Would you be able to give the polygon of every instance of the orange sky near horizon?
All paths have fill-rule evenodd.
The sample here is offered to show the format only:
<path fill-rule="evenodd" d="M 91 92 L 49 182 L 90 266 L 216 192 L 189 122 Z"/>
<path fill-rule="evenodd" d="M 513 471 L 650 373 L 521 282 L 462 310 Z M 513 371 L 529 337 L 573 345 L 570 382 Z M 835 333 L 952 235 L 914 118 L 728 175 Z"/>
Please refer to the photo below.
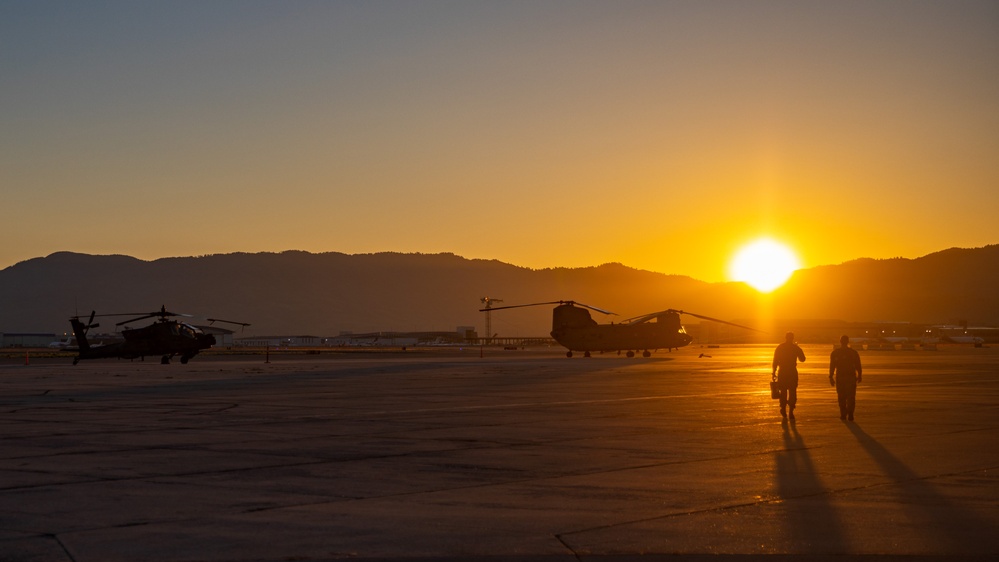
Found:
<path fill-rule="evenodd" d="M 428 2 L 236 2 L 128 3 L 16 2 L 0 5 L 0 182 L 4 219 L 0 224 L 0 268 L 58 251 L 130 255 L 143 259 L 243 251 L 447 252 L 534 268 L 591 266 L 609 262 L 715 282 L 727 280 L 728 264 L 741 246 L 763 235 L 784 242 L 796 252 L 805 268 L 863 258 L 917 257 L 951 247 L 978 247 L 999 242 L 999 4 L 992 2 L 857 2 L 725 1 L 480 3 Z"/>

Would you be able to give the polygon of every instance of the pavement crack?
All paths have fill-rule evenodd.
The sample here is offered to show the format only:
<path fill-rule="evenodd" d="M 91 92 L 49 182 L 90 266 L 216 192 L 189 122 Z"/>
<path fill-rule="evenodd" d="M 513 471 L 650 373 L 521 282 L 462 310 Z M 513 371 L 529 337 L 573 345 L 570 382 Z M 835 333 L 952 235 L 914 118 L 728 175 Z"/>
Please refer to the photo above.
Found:
<path fill-rule="evenodd" d="M 58 544 L 60 549 L 66 554 L 67 559 L 71 562 L 76 562 L 76 558 L 72 554 L 60 538 L 59 535 L 51 534 L 47 536 L 49 536 Z"/>
<path fill-rule="evenodd" d="M 238 403 L 234 403 L 226 406 L 211 410 L 208 410 L 197 412 L 190 414 L 195 416 L 208 415 L 224 412 L 238 407 L 239 405 Z"/>
<path fill-rule="evenodd" d="M 858 491 L 903 484 L 916 481 L 924 481 L 975 473 L 983 471 L 994 470 L 999 467 L 979 467 L 971 470 L 900 480 L 895 480 L 862 486 L 824 490 L 819 492 L 789 496 L 775 497 L 703 509 L 672 513 L 596 526 L 564 532 L 557 535 L 564 545 L 563 536 L 579 534 L 616 528 L 624 526 L 680 517 L 722 512 L 750 507 L 782 503 L 787 501 L 842 494 Z"/>
<path fill-rule="evenodd" d="M 565 549 L 577 560 L 582 560 L 579 554 L 564 540 L 560 534 L 553 535 L 559 543 L 562 544 Z"/>

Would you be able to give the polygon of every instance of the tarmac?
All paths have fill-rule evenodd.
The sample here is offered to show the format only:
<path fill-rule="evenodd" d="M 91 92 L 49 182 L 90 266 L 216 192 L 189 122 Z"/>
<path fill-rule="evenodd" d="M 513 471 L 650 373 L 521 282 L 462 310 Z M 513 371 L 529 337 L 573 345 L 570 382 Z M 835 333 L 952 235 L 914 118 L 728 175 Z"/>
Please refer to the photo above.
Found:
<path fill-rule="evenodd" d="M 611 355 L 566 359 L 561 351 L 453 349 L 287 356 L 199 356 L 186 365 L 104 360 L 71 365 L 68 359 L 6 360 L 0 367 L 0 561 L 169 561 L 462 560 L 516 561 L 753 560 L 765 559 L 994 560 L 999 546 L 999 349 L 950 346 L 934 351 L 862 352 L 865 374 L 859 389 L 856 422 L 841 421 L 828 374 L 829 346 L 806 346 L 795 421 L 783 422 L 768 389 L 772 346 L 690 347 L 644 359 Z"/>

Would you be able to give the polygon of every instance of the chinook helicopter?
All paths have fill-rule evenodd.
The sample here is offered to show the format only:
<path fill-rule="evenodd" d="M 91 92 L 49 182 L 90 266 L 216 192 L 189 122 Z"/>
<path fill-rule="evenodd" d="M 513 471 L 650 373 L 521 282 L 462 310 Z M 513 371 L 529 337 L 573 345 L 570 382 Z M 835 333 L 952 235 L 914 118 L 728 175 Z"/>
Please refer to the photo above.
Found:
<path fill-rule="evenodd" d="M 190 315 L 166 311 L 164 304 L 158 312 L 144 313 L 97 314 L 93 310 L 86 324 L 77 316 L 69 318 L 80 350 L 73 361 L 74 366 L 82 359 L 115 358 L 132 359 L 160 355 L 162 364 L 169 364 L 172 357 L 179 355 L 181 363 L 185 364 L 202 350 L 209 348 L 216 343 L 215 337 L 192 325 L 168 318 Z M 109 317 L 112 316 L 138 316 L 115 324 L 116 327 L 151 318 L 159 318 L 156 322 L 145 327 L 132 329 L 125 327 L 121 333 L 125 341 L 103 345 L 90 345 L 86 336 L 88 330 L 100 325 L 94 322 L 95 317 Z M 248 323 L 208 318 L 209 322 L 223 322 L 247 327 Z"/>
<path fill-rule="evenodd" d="M 637 351 L 641 351 L 644 358 L 650 357 L 652 351 L 660 349 L 677 349 L 691 343 L 692 337 L 684 330 L 679 316 L 684 314 L 698 318 L 755 331 L 759 330 L 718 319 L 679 310 L 669 309 L 628 319 L 616 324 L 598 324 L 591 316 L 587 309 L 609 315 L 616 313 L 573 301 L 553 301 L 547 302 L 480 309 L 480 312 L 533 306 L 558 305 L 553 309 L 552 330 L 550 334 L 558 343 L 568 349 L 566 356 L 571 358 L 574 351 L 583 352 L 585 357 L 590 357 L 592 352 L 626 351 L 627 357 L 634 357 Z"/>

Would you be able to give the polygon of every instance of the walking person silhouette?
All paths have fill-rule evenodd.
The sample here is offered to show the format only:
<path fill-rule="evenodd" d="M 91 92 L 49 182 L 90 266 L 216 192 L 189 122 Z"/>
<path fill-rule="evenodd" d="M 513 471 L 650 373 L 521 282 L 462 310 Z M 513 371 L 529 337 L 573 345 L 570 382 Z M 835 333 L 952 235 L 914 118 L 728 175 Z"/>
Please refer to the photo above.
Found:
<path fill-rule="evenodd" d="M 834 349 L 830 357 L 829 376 L 830 384 L 836 387 L 840 412 L 840 419 L 854 420 L 857 384 L 862 381 L 862 368 L 859 353 L 855 350 L 849 347 L 849 338 L 846 334 L 840 338 L 841 347 Z"/>
<path fill-rule="evenodd" d="M 794 341 L 794 332 L 788 331 L 785 335 L 785 342 L 778 345 L 775 350 L 772 365 L 772 380 L 777 382 L 779 397 L 780 413 L 783 418 L 795 419 L 794 412 L 797 400 L 798 373 L 797 368 L 798 361 L 804 362 L 806 358 L 802 350 Z"/>

